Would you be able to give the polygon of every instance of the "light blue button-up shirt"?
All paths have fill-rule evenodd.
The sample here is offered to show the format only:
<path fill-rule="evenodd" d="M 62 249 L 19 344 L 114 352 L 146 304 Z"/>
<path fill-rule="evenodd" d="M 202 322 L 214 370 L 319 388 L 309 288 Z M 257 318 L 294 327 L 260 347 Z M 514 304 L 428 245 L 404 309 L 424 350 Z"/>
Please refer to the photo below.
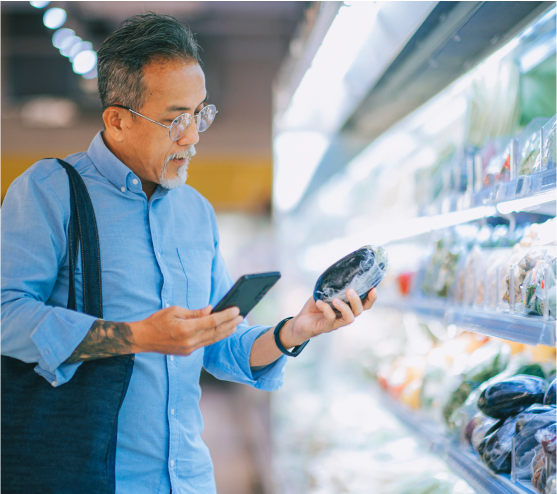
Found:
<path fill-rule="evenodd" d="M 171 190 L 159 187 L 148 201 L 139 178 L 108 150 L 99 131 L 87 151 L 65 158 L 82 176 L 91 196 L 98 226 L 102 268 L 103 314 L 106 320 L 128 322 L 142 320 L 162 308 L 175 305 L 190 309 L 200 309 L 210 304 L 214 306 L 233 285 L 219 250 L 219 237 L 214 212 L 207 200 L 187 185 Z M 155 493 L 200 494 L 216 492 L 211 457 L 200 436 L 204 426 L 198 402 L 201 394 L 199 379 L 202 365 L 217 378 L 247 384 L 270 392 L 281 387 L 285 360 L 284 356 L 271 365 L 252 373 L 249 358 L 253 342 L 267 327 L 251 327 L 244 321 L 233 335 L 222 341 L 196 351 L 188 356 L 168 356 L 155 353 L 137 354 L 129 387 L 119 415 L 116 466 L 116 493 L 151 494 Z M 37 364 L 36 371 L 54 386 L 59 386 L 71 379 L 80 364 L 63 364 L 83 339 L 95 320 L 92 316 L 66 309 L 69 283 L 69 260 L 67 256 L 67 234 L 70 211 L 68 178 L 64 169 L 53 159 L 39 161 L 14 181 L 6 195 L 2 210 L 2 354 Z M 76 276 L 77 306 L 82 311 L 81 260 L 77 260 Z"/>

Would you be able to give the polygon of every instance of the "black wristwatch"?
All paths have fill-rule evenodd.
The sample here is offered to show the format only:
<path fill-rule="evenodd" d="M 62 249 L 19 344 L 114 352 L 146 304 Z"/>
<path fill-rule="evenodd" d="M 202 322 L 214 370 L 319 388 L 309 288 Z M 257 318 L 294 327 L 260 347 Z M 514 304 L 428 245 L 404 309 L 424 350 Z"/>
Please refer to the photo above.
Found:
<path fill-rule="evenodd" d="M 279 322 L 275 327 L 274 332 L 275 342 L 280 351 L 285 355 L 294 357 L 298 356 L 305 347 L 309 342 L 308 340 L 300 345 L 293 347 L 292 351 L 288 351 L 283 345 L 280 339 L 280 331 L 286 322 L 294 318 L 292 317 L 288 317 Z"/>

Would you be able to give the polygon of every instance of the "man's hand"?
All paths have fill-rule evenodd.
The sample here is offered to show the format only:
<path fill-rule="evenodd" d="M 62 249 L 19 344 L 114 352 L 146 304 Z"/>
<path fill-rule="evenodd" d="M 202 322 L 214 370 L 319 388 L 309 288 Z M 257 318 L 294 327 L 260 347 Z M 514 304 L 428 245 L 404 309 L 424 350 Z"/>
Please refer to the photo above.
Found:
<path fill-rule="evenodd" d="M 211 314 L 212 307 L 208 306 L 203 309 L 193 311 L 174 306 L 157 312 L 148 318 L 137 323 L 132 323 L 132 330 L 135 342 L 140 352 L 155 352 L 163 354 L 188 355 L 200 348 L 217 342 L 233 334 L 243 319 L 239 314 L 239 309 L 235 307 Z"/>
<path fill-rule="evenodd" d="M 302 310 L 296 317 L 285 324 L 280 334 L 281 341 L 286 348 L 290 348 L 301 344 L 311 338 L 320 334 L 327 333 L 352 323 L 363 311 L 371 308 L 377 299 L 377 293 L 376 289 L 372 289 L 362 303 L 361 299 L 353 289 L 349 289 L 346 294 L 350 305 L 337 298 L 332 301 L 335 308 L 340 311 L 342 316 L 338 317 L 328 303 L 318 300 L 316 303 L 312 297 L 307 301 Z"/>
<path fill-rule="evenodd" d="M 90 329 L 86 336 L 65 363 L 71 363 L 111 357 L 119 355 L 147 352 L 155 352 L 163 354 L 188 355 L 200 348 L 214 343 L 223 339 L 234 333 L 238 324 L 242 323 L 243 317 L 239 316 L 239 309 L 235 307 L 219 312 L 211 314 L 211 306 L 198 310 L 192 311 L 175 306 L 158 311 L 148 318 L 141 321 L 130 323 L 97 320 Z"/>

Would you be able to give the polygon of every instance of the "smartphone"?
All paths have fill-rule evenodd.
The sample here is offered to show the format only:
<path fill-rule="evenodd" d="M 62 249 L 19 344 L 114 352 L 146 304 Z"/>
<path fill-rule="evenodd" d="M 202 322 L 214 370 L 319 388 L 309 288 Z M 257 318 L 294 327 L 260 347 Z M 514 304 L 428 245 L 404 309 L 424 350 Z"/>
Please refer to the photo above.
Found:
<path fill-rule="evenodd" d="M 281 276 L 280 272 L 266 272 L 264 273 L 250 274 L 240 277 L 235 284 L 216 306 L 213 308 L 212 312 L 218 312 L 231 307 L 239 307 L 241 316 L 245 317 L 252 310 L 263 297 L 278 280 Z"/>

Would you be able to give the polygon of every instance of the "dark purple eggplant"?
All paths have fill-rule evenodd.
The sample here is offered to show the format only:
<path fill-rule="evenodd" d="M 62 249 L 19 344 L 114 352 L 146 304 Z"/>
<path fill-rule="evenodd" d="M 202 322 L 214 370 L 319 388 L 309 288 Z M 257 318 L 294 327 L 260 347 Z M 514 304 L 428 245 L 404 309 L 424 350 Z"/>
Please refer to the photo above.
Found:
<path fill-rule="evenodd" d="M 546 405 L 557 405 L 556 392 L 556 380 L 553 380 L 549 385 L 549 386 L 545 394 L 543 403 Z"/>
<path fill-rule="evenodd" d="M 543 403 L 546 384 L 545 380 L 537 377 L 524 375 L 518 375 L 493 384 L 485 389 L 480 396 L 478 400 L 478 408 L 485 414 L 494 418 L 503 419 L 521 412 L 530 406 L 536 403 Z"/>
<path fill-rule="evenodd" d="M 515 433 L 517 417 L 509 417 L 502 426 L 498 428 L 495 432 L 486 437 L 478 449 L 481 453 L 482 459 L 489 468 L 496 473 L 510 473 L 511 467 L 512 440 L 516 433 Z"/>
<path fill-rule="evenodd" d="M 387 264 L 387 255 L 382 247 L 365 246 L 344 257 L 328 268 L 318 279 L 315 286 L 313 296 L 315 301 L 322 300 L 330 305 L 339 316 L 340 312 L 332 305 L 333 298 L 338 298 L 347 303 L 346 292 L 349 288 L 354 289 L 363 302 L 369 291 L 377 286 L 385 276 L 385 271 Z"/>

